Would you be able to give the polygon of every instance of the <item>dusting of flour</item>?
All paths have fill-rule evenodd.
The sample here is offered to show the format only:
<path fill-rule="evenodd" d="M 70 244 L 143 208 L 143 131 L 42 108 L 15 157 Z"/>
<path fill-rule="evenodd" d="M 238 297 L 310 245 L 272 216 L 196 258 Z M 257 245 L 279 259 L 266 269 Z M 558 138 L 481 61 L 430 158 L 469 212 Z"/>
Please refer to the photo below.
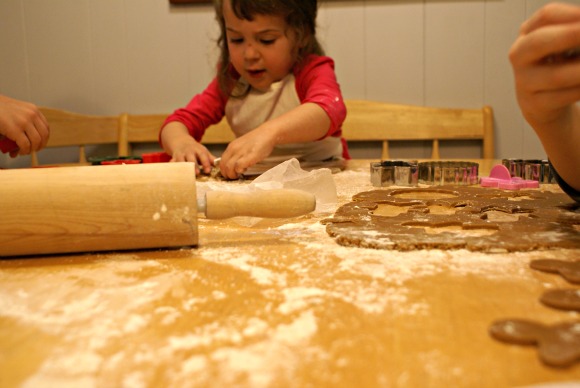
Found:
<path fill-rule="evenodd" d="M 212 227 L 216 240 L 203 242 L 197 249 L 185 249 L 172 256 L 117 254 L 94 255 L 91 260 L 52 266 L 0 266 L 0 318 L 15 325 L 28 328 L 41 343 L 47 344 L 38 365 L 19 385 L 26 387 L 50 386 L 69 387 L 125 386 L 130 387 L 167 386 L 191 387 L 206 386 L 215 387 L 228 386 L 261 387 L 302 385 L 296 378 L 317 365 L 330 383 L 337 380 L 333 373 L 359 361 L 350 352 L 357 342 L 340 331 L 351 323 L 382 322 L 429 319 L 433 311 L 428 298 L 416 292 L 414 285 L 428 282 L 442 274 L 459 279 L 471 276 L 506 283 L 515 277 L 534 281 L 526 263 L 535 258 L 557 258 L 553 252 L 528 252 L 500 256 L 478 252 L 437 250 L 402 252 L 339 246 L 327 233 L 320 221 L 325 215 L 280 223 L 260 224 L 255 228 L 237 229 L 232 233 L 245 233 L 254 239 L 241 245 L 227 241 L 229 230 L 202 218 L 198 224 L 200 236 L 208 235 Z M 428 366 L 424 371 L 436 382 L 446 374 L 461 375 L 449 355 L 434 350 L 420 353 L 416 357 Z M 354 194 L 369 188 L 368 170 L 336 173 L 339 202 L 347 202 Z M 414 375 L 403 373 L 390 386 L 403 386 L 413 381 Z M 330 214 L 337 206 L 322 209 Z M 163 204 L 156 218 L 166 211 Z M 334 340 L 329 332 L 338 333 Z"/>

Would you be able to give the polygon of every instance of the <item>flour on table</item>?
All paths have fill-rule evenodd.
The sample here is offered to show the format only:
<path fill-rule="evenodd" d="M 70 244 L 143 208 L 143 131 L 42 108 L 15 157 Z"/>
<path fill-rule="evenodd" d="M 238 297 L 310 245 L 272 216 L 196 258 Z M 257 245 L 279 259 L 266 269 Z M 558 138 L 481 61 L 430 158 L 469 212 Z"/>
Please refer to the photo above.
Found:
<path fill-rule="evenodd" d="M 299 379 L 305 368 L 315 365 L 332 380 L 356 361 L 351 351 L 357 340 L 349 333 L 331 340 L 325 335 L 331 330 L 338 330 L 356 316 L 377 324 L 429 319 L 435 309 L 426 295 L 414 293 L 414 283 L 428 284 L 443 273 L 452 278 L 463 279 L 469 276 L 500 282 L 512 281 L 514 276 L 530 282 L 537 281 L 527 266 L 531 259 L 566 259 L 576 251 L 512 253 L 509 257 L 460 249 L 451 251 L 433 249 L 416 252 L 403 252 L 341 246 L 328 236 L 325 226 L 315 218 L 304 217 L 299 220 L 271 221 L 244 230 L 251 239 L 241 251 L 235 241 L 203 243 L 205 228 L 214 227 L 214 222 L 201 218 L 199 222 L 200 247 L 187 249 L 154 259 L 145 259 L 129 254 L 102 254 L 88 257 L 86 264 L 81 261 L 41 271 L 33 266 L 0 270 L 0 307 L 2 318 L 26 327 L 38 338 L 51 343 L 37 368 L 22 385 L 26 387 L 51 386 L 67 387 L 130 386 L 220 387 L 224 386 L 263 387 L 301 385 Z M 436 382 L 446 374 L 461 376 L 463 371 L 455 366 L 449 355 L 430 349 L 418 354 L 418 361 L 425 365 L 424 371 Z M 334 178 L 343 190 L 338 193 L 339 201 L 346 202 L 368 184 L 368 171 L 335 173 Z M 274 239 L 285 249 L 261 243 L 261 239 Z M 403 373 L 398 380 L 402 386 L 414 378 Z M 386 386 L 396 384 L 384 375 L 377 378 Z M 34 286 L 21 288 L 18 278 Z M 160 217 L 166 216 L 161 206 L 158 211 Z M 338 355 L 333 353 L 337 348 L 344 351 Z M 370 231 L 365 238 L 376 237 Z"/>

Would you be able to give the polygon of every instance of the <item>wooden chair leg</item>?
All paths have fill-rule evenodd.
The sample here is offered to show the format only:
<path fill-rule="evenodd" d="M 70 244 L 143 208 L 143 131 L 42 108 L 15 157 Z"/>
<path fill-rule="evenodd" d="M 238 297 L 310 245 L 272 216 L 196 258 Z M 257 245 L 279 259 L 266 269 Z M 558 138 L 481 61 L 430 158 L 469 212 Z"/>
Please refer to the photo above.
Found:
<path fill-rule="evenodd" d="M 434 159 L 440 159 L 439 146 L 439 141 L 436 139 L 434 139 L 433 142 L 432 150 L 432 154 L 431 158 Z"/>
<path fill-rule="evenodd" d="M 491 107 L 485 106 L 483 109 L 484 124 L 483 149 L 483 158 L 488 159 L 492 159 L 495 157 L 494 152 L 494 146 L 493 123 L 493 111 Z"/>
<path fill-rule="evenodd" d="M 85 163 L 87 162 L 86 155 L 85 147 L 86 146 L 82 145 L 80 146 L 79 147 L 79 162 L 81 163 Z"/>
<path fill-rule="evenodd" d="M 389 146 L 388 145 L 388 141 L 384 140 L 382 143 L 382 149 L 381 158 L 382 160 L 386 160 L 390 159 L 389 154 L 389 149 L 388 151 Z"/>
<path fill-rule="evenodd" d="M 130 154 L 128 136 L 128 113 L 123 113 L 119 118 L 119 128 L 118 151 L 118 156 L 129 156 Z"/>

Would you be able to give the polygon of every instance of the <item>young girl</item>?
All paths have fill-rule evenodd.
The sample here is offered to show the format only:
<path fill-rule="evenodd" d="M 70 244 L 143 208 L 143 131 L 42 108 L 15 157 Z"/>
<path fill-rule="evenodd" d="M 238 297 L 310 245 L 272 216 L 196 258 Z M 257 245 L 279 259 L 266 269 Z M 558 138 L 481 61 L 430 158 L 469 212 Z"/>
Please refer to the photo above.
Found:
<path fill-rule="evenodd" d="M 315 25 L 317 10 L 317 0 L 215 0 L 216 17 L 222 30 L 218 43 L 221 53 L 216 77 L 202 93 L 195 96 L 186 107 L 175 111 L 166 121 L 160 133 L 161 144 L 174 161 L 195 161 L 208 174 L 215 158 L 200 142 L 207 127 L 218 122 L 225 116 L 236 137 L 228 146 L 221 157 L 220 170 L 224 177 L 234 179 L 251 166 L 262 161 L 281 161 L 295 157 L 303 161 L 323 161 L 348 157 L 347 145 L 341 138 L 341 127 L 346 115 L 346 110 L 336 78 L 332 59 L 323 56 L 323 51 L 315 36 Z"/>

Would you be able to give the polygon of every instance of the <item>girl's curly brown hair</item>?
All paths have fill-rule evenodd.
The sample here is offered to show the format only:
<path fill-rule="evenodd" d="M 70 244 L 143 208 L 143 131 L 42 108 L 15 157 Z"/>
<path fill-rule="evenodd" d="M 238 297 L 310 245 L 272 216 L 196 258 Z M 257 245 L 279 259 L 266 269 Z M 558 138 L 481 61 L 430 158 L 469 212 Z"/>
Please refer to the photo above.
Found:
<path fill-rule="evenodd" d="M 223 11 L 224 1 L 230 1 L 231 7 L 237 18 L 252 21 L 255 15 L 274 15 L 283 17 L 288 26 L 295 32 L 297 42 L 300 42 L 295 63 L 299 65 L 305 57 L 311 54 L 324 55 L 324 51 L 316 37 L 316 20 L 318 8 L 317 0 L 214 0 L 216 19 L 220 27 L 220 36 L 217 41 L 220 53 L 217 76 L 220 88 L 224 94 L 234 97 L 242 97 L 249 92 L 249 88 L 240 92 L 236 91 L 234 96 L 233 91 L 236 80 L 230 64 L 230 57 L 227 45 L 226 29 Z"/>

